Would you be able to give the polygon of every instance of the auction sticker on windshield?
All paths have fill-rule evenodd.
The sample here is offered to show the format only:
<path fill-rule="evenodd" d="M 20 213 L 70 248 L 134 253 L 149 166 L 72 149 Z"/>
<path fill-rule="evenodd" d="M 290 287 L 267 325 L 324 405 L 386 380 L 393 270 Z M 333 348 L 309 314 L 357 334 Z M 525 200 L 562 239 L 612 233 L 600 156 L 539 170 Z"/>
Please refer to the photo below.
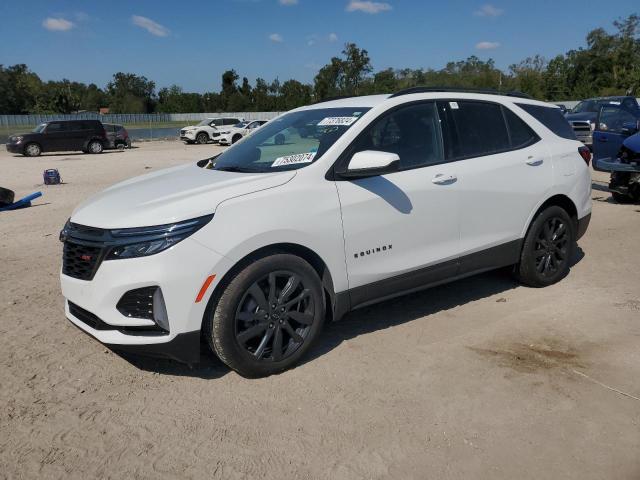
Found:
<path fill-rule="evenodd" d="M 306 152 L 308 153 L 303 153 L 286 156 L 276 158 L 270 167 L 276 167 L 289 165 L 296 164 L 307 163 L 311 163 L 317 152 Z"/>
<path fill-rule="evenodd" d="M 358 120 L 358 117 L 352 116 L 347 117 L 327 117 L 320 121 L 317 125 L 320 126 L 351 126 L 354 122 Z"/>

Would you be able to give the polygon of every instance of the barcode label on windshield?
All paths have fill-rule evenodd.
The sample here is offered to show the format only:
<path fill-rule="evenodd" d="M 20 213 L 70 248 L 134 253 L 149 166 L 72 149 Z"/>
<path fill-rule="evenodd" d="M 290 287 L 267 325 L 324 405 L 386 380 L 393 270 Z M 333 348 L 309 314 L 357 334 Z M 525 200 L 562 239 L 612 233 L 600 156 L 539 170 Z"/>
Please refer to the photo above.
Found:
<path fill-rule="evenodd" d="M 303 153 L 286 156 L 276 158 L 270 167 L 276 167 L 289 165 L 294 164 L 307 163 L 311 163 L 317 152 L 306 152 L 308 153 Z"/>
<path fill-rule="evenodd" d="M 353 124 L 359 118 L 354 116 L 348 117 L 327 117 L 320 121 L 317 125 L 320 126 L 349 126 Z"/>

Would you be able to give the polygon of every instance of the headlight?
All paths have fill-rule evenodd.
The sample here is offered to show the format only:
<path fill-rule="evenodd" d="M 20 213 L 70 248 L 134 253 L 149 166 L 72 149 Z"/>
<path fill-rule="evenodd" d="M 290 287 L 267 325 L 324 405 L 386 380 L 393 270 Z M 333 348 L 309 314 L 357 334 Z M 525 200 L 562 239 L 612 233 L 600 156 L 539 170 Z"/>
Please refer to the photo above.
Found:
<path fill-rule="evenodd" d="M 12 137 L 14 142 L 16 143 L 20 143 L 23 139 L 23 136 L 15 136 L 13 137 Z"/>
<path fill-rule="evenodd" d="M 595 122 L 590 122 L 590 130 L 593 132 L 595 129 Z"/>
<path fill-rule="evenodd" d="M 109 260 L 141 257 L 156 254 L 173 246 L 194 233 L 205 225 L 213 218 L 213 214 L 176 223 L 157 226 L 111 230 L 110 234 L 113 239 L 112 246 L 105 259 Z"/>
<path fill-rule="evenodd" d="M 220 131 L 219 134 L 221 135 L 225 135 L 231 133 L 228 131 Z"/>

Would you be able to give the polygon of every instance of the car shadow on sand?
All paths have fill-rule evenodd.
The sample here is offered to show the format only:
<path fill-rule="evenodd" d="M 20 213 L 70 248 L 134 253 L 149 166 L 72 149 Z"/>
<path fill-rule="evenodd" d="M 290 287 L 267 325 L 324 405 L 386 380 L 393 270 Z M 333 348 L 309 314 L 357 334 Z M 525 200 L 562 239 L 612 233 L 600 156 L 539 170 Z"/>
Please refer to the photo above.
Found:
<path fill-rule="evenodd" d="M 410 322 L 472 302 L 503 293 L 521 287 L 511 274 L 510 268 L 503 268 L 399 297 L 351 312 L 338 322 L 327 324 L 311 351 L 301 360 L 300 365 L 313 361 L 333 350 L 344 342 L 356 337 Z M 211 352 L 205 342 L 201 340 L 200 351 L 200 363 L 193 365 L 182 364 L 175 361 L 145 357 L 123 352 L 114 352 L 139 369 L 167 375 L 182 376 L 190 376 L 205 379 L 217 379 L 232 371 Z M 578 246 L 571 263 L 571 268 L 581 261 L 585 255 L 582 249 Z"/>

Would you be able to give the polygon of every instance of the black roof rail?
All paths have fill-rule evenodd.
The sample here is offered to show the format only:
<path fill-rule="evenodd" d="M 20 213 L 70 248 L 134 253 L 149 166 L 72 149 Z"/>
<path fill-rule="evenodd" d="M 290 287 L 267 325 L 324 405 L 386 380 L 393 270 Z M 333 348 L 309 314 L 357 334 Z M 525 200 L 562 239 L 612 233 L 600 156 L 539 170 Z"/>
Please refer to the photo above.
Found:
<path fill-rule="evenodd" d="M 475 89 L 455 87 L 434 87 L 418 86 L 401 90 L 391 95 L 389 98 L 394 98 L 399 96 L 417 93 L 430 93 L 447 92 L 466 93 L 489 94 L 531 99 L 532 97 L 527 94 L 521 92 L 515 91 L 500 92 L 500 91 L 489 89 Z"/>

